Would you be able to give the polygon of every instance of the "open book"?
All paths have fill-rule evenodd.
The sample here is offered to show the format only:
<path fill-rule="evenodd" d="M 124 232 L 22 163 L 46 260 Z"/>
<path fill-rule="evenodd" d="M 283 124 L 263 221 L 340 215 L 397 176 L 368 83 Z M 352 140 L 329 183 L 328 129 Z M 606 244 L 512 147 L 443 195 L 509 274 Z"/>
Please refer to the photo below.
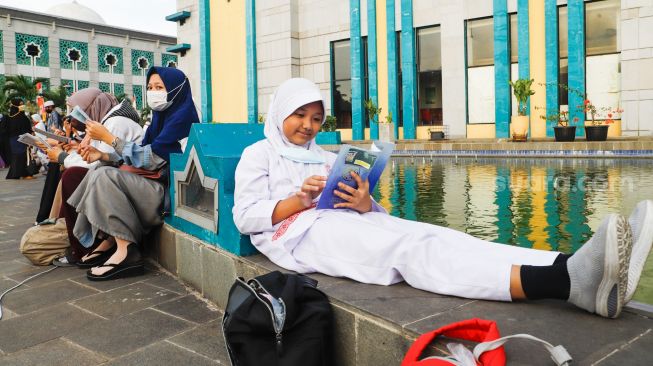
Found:
<path fill-rule="evenodd" d="M 76 120 L 81 123 L 84 124 L 87 122 L 85 121 L 91 118 L 80 108 L 80 107 L 76 105 L 73 109 L 69 115 Z"/>
<path fill-rule="evenodd" d="M 34 126 L 33 130 L 35 133 L 40 134 L 48 138 L 64 143 L 68 143 L 70 142 L 70 138 L 58 135 L 35 127 Z"/>
<path fill-rule="evenodd" d="M 338 183 L 342 182 L 352 187 L 357 188 L 357 183 L 349 172 L 354 171 L 364 180 L 368 179 L 370 193 L 374 191 L 375 186 L 387 163 L 394 148 L 394 144 L 385 142 L 373 141 L 370 151 L 349 145 L 342 146 L 329 175 L 324 189 L 317 204 L 317 209 L 333 209 L 335 204 L 345 202 L 340 198 L 333 194 L 333 190 L 338 189 Z"/>
<path fill-rule="evenodd" d="M 30 146 L 33 146 L 40 149 L 39 143 L 43 145 L 48 149 L 52 147 L 52 146 L 39 136 L 37 136 L 25 133 L 25 134 L 20 135 L 17 140 L 17 141 Z"/>

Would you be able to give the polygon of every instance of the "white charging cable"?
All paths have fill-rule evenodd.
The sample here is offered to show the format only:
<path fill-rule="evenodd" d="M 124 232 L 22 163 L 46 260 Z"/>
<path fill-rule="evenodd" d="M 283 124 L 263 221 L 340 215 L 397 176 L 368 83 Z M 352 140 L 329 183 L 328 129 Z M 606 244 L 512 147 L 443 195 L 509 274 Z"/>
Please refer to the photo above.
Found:
<path fill-rule="evenodd" d="M 42 275 L 50 272 L 59 267 L 55 266 L 54 267 L 48 270 L 38 273 L 37 274 L 30 277 L 29 277 L 13 287 L 10 288 L 3 292 L 0 296 L 0 320 L 1 320 L 3 316 L 2 307 L 2 300 L 5 295 L 11 291 L 19 287 L 28 281 L 32 279 Z"/>

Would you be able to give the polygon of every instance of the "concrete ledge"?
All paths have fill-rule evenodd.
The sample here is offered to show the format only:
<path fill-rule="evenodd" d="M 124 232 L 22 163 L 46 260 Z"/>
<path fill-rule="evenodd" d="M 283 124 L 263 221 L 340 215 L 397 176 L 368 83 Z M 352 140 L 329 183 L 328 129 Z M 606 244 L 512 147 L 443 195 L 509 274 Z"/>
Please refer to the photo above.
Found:
<path fill-rule="evenodd" d="M 649 350 L 653 340 L 653 321 L 647 313 L 624 312 L 619 319 L 611 320 L 592 315 L 560 301 L 536 301 L 529 303 L 506 303 L 474 300 L 443 296 L 414 289 L 403 283 L 387 287 L 363 284 L 341 278 L 312 274 L 319 282 L 318 287 L 328 295 L 334 312 L 336 364 L 345 366 L 364 365 L 399 365 L 410 345 L 420 334 L 453 322 L 476 317 L 496 320 L 503 335 L 529 333 L 556 345 L 561 343 L 569 351 L 577 365 L 591 364 L 608 360 L 610 364 L 652 364 L 653 358 Z M 164 224 L 154 239 L 152 257 L 223 310 L 226 306 L 228 291 L 237 276 L 249 278 L 275 270 L 287 271 L 273 264 L 260 254 L 246 257 L 238 257 Z M 523 340 L 506 345 L 509 364 L 550 365 L 551 361 L 544 349 Z M 444 354 L 444 342 L 440 341 L 433 348 L 432 353 Z"/>

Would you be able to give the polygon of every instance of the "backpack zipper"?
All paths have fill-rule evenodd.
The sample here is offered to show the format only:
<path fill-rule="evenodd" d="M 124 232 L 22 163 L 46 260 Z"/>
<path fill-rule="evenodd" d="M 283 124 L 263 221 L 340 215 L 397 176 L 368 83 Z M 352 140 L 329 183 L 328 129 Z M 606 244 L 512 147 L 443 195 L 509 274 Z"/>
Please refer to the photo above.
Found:
<path fill-rule="evenodd" d="M 276 350 L 278 355 L 283 354 L 283 346 L 282 331 L 285 323 L 286 311 L 285 304 L 281 298 L 275 298 L 264 288 L 258 280 L 252 279 L 248 283 L 253 289 L 256 296 L 266 307 L 270 313 L 273 327 L 275 332 Z M 277 317 L 277 313 L 273 310 L 274 304 L 270 304 L 261 298 L 257 292 L 260 291 L 272 299 L 278 301 L 281 313 Z"/>

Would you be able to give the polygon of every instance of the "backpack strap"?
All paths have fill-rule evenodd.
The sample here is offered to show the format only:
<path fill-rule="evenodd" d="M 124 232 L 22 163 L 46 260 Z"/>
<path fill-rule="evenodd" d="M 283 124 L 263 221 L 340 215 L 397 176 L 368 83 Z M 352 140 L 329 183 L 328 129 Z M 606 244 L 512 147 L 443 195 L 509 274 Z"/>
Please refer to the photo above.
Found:
<path fill-rule="evenodd" d="M 504 337 L 491 341 L 478 344 L 474 349 L 473 355 L 477 360 L 484 353 L 502 346 L 504 344 L 509 340 L 515 338 L 519 338 L 526 339 L 541 343 L 549 352 L 553 361 L 554 361 L 557 366 L 567 366 L 571 364 L 572 358 L 565 348 L 561 345 L 555 346 L 543 340 L 528 334 L 517 334 Z"/>

